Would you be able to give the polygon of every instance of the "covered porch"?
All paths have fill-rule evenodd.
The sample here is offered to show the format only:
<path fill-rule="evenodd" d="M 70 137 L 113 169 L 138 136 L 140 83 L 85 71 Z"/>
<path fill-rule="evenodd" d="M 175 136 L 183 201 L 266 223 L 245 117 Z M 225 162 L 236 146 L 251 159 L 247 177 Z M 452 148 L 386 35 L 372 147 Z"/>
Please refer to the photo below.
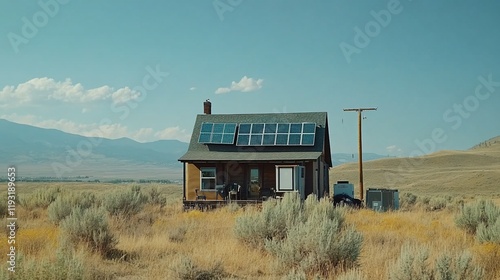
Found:
<path fill-rule="evenodd" d="M 184 163 L 184 188 L 183 199 L 185 205 L 204 204 L 210 205 L 234 202 L 240 204 L 257 203 L 271 197 L 284 195 L 277 187 L 277 167 L 290 166 L 303 166 L 304 190 L 305 194 L 315 193 L 319 196 L 324 190 L 321 186 L 326 182 L 321 182 L 324 168 L 318 158 L 317 160 L 283 161 L 196 161 Z"/>

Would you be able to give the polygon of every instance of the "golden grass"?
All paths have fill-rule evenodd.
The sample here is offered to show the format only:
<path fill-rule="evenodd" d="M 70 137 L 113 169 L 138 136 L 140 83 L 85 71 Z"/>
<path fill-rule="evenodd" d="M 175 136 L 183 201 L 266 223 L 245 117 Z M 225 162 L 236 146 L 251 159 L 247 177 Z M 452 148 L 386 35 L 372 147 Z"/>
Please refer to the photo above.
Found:
<path fill-rule="evenodd" d="M 208 270 L 220 262 L 227 276 L 239 279 L 281 279 L 282 275 L 275 269 L 276 258 L 264 252 L 244 245 L 234 237 L 233 228 L 236 218 L 243 210 L 234 212 L 224 208 L 208 212 L 193 211 L 183 212 L 180 200 L 182 190 L 175 186 L 158 186 L 161 192 L 169 195 L 169 202 L 164 208 L 148 204 L 142 212 L 128 219 L 110 218 L 110 227 L 118 241 L 117 248 L 122 253 L 113 259 L 107 259 L 89 252 L 85 254 L 85 264 L 88 270 L 96 271 L 99 278 L 156 279 L 171 279 L 174 264 L 183 257 L 190 258 L 198 267 Z M 379 213 L 365 209 L 347 212 L 346 221 L 363 234 L 364 240 L 359 261 L 359 270 L 371 279 L 387 279 L 388 266 L 400 255 L 401 246 L 407 242 L 429 247 L 432 260 L 444 252 L 460 252 L 467 250 L 473 254 L 475 262 L 486 268 L 486 279 L 500 279 L 500 244 L 478 244 L 472 236 L 466 234 L 455 226 L 453 209 L 430 212 L 418 209 L 414 210 Z M 17 249 L 28 258 L 39 260 L 52 260 L 59 242 L 59 229 L 49 222 L 46 209 L 36 209 L 29 211 L 18 207 L 19 228 L 16 238 Z M 4 233 L 0 241 L 0 252 L 4 257 L 8 249 L 6 237 Z M 98 194 L 109 191 L 96 189 L 93 185 L 91 190 Z M 89 189 L 72 185 L 72 189 L 80 191 Z M 338 275 L 331 275 L 329 279 L 335 279 Z"/>
<path fill-rule="evenodd" d="M 459 252 L 470 249 L 474 246 L 474 241 L 472 237 L 468 236 L 454 225 L 454 217 L 452 213 L 445 211 L 428 212 L 421 210 L 406 212 L 394 212 L 378 213 L 364 208 L 363 210 L 350 212 L 347 217 L 347 221 L 355 226 L 357 230 L 363 234 L 364 240 L 360 259 L 361 269 L 372 279 L 385 279 L 388 266 L 399 257 L 402 245 L 408 242 L 416 245 L 429 247 L 431 256 L 435 258 L 444 252 Z"/>

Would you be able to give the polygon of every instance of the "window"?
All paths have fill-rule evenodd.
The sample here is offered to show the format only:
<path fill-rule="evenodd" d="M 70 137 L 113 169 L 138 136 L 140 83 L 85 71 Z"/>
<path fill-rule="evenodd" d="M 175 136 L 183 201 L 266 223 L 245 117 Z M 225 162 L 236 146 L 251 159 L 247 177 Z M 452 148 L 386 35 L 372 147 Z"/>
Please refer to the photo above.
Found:
<path fill-rule="evenodd" d="M 203 190 L 209 190 L 214 189 L 215 191 L 216 179 L 216 168 L 214 167 L 204 167 L 200 169 L 201 175 L 200 189 Z"/>

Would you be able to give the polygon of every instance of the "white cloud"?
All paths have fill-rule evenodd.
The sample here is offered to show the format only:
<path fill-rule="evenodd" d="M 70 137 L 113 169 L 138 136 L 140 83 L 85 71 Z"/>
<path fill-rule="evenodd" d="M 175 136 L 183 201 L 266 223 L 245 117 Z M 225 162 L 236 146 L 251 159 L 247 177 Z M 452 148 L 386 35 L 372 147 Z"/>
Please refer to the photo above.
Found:
<path fill-rule="evenodd" d="M 137 99 L 140 95 L 140 93 L 136 91 L 134 91 L 127 87 L 126 87 L 118 90 L 113 93 L 112 96 L 113 103 L 124 103 L 130 100 L 132 100 Z"/>
<path fill-rule="evenodd" d="M 193 91 L 197 89 L 196 87 L 192 87 L 188 89 L 191 91 Z"/>
<path fill-rule="evenodd" d="M 35 78 L 15 86 L 9 85 L 0 90 L 0 103 L 8 102 L 9 106 L 20 105 L 27 103 L 35 103 L 35 101 L 50 100 L 71 103 L 85 103 L 103 100 L 111 98 L 114 103 L 123 103 L 138 98 L 141 94 L 127 87 L 116 89 L 112 87 L 105 85 L 97 88 L 85 89 L 83 85 L 79 83 L 73 83 L 70 78 L 63 81 L 56 81 L 53 79 L 45 77 L 41 78 Z M 0 107 L 5 107 L 5 105 L 0 104 Z"/>
<path fill-rule="evenodd" d="M 8 120 L 13 122 L 25 124 L 43 128 L 57 129 L 69 133 L 81 135 L 89 137 L 102 137 L 111 139 L 115 139 L 125 137 L 141 142 L 149 142 L 159 140 L 173 139 L 185 142 L 189 142 L 191 135 L 184 129 L 182 129 L 178 126 L 166 128 L 162 130 L 156 131 L 152 128 L 141 128 L 137 130 L 130 130 L 128 127 L 118 123 L 97 123 L 83 124 L 74 122 L 70 120 L 64 119 L 55 120 L 51 119 L 43 120 L 33 115 L 23 115 L 12 114 L 8 115 L 0 115 L 0 118 Z"/>
<path fill-rule="evenodd" d="M 153 135 L 158 139 L 176 139 L 185 142 L 189 142 L 191 136 L 192 135 L 185 130 L 186 129 L 181 129 L 180 127 L 176 126 L 174 127 L 170 127 L 160 131 L 157 132 Z"/>
<path fill-rule="evenodd" d="M 151 128 L 142 128 L 137 131 L 134 134 L 131 138 L 139 142 L 146 142 L 153 138 L 150 136 L 154 135 L 154 130 Z"/>
<path fill-rule="evenodd" d="M 86 95 L 82 98 L 82 101 L 87 102 L 98 100 L 100 100 L 108 98 L 111 93 L 112 95 L 113 90 L 111 87 L 107 86 L 103 86 L 98 88 L 88 90 Z"/>
<path fill-rule="evenodd" d="M 395 145 L 391 145 L 391 146 L 386 147 L 387 152 L 390 154 L 397 155 L 401 155 L 403 151 L 403 150 Z"/>
<path fill-rule="evenodd" d="M 237 82 L 233 81 L 230 87 L 224 87 L 218 88 L 215 92 L 216 94 L 220 94 L 227 93 L 232 91 L 249 92 L 255 91 L 261 89 L 263 83 L 263 79 L 259 79 L 249 78 L 247 76 L 243 76 L 239 82 Z"/>

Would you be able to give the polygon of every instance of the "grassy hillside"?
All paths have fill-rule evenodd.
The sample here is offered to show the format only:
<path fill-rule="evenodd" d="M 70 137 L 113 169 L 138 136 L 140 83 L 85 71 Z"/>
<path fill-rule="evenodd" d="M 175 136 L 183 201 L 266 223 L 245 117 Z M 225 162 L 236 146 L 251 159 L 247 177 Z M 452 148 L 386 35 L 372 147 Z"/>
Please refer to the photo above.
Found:
<path fill-rule="evenodd" d="M 383 188 L 396 188 L 402 191 L 406 191 L 424 195 L 443 194 L 462 194 L 470 196 L 481 195 L 479 196 L 500 195 L 500 137 L 496 137 L 467 151 L 442 151 L 421 157 L 415 158 L 402 158 L 384 159 L 365 162 L 363 166 L 365 189 L 378 187 Z M 352 163 L 333 168 L 330 173 L 331 181 L 348 180 L 355 183 L 358 188 L 359 176 L 358 163 Z"/>

